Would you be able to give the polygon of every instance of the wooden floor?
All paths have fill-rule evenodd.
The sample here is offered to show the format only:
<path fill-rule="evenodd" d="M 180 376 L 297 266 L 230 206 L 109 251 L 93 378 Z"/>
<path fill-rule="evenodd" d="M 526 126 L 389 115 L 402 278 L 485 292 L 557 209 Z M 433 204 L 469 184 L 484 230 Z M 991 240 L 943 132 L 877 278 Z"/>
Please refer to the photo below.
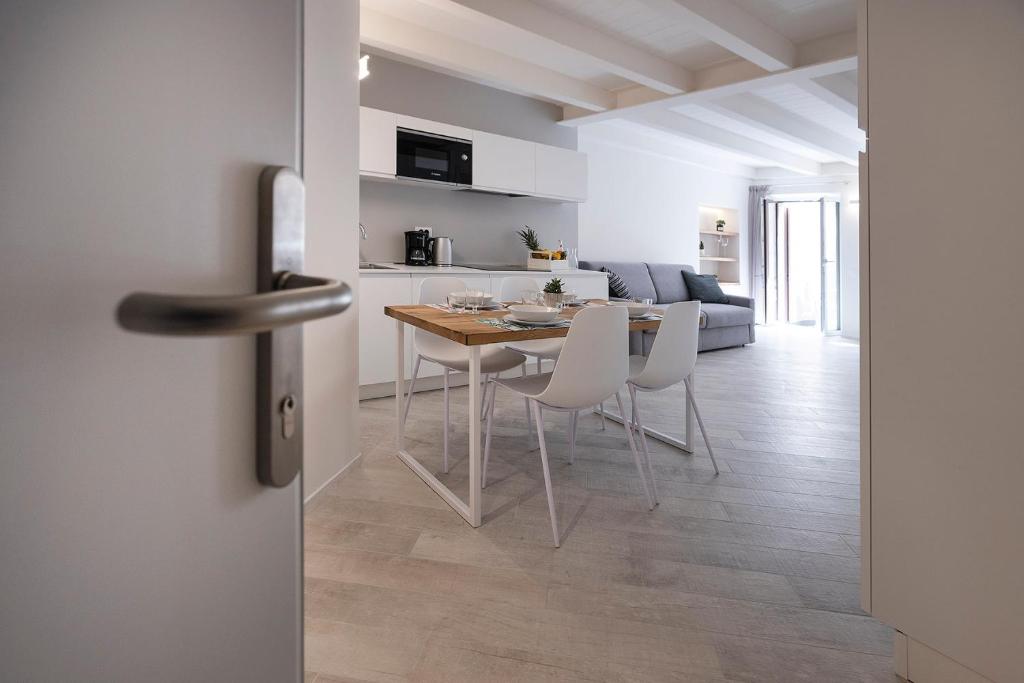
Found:
<path fill-rule="evenodd" d="M 857 346 L 803 329 L 769 328 L 750 347 L 700 354 L 696 375 L 697 393 L 723 473 L 715 478 L 703 442 L 692 456 L 649 439 L 662 505 L 648 512 L 621 426 L 610 422 L 604 432 L 597 416 L 582 417 L 575 465 L 566 463 L 566 415 L 549 414 L 547 429 L 563 541 L 559 550 L 552 545 L 538 451 L 527 445 L 523 404 L 500 392 L 483 527 L 473 530 L 393 455 L 393 399 L 366 401 L 361 405 L 362 462 L 323 492 L 307 511 L 305 529 L 306 681 L 892 681 L 891 631 L 859 610 Z M 408 426 L 409 449 L 436 466 L 441 434 L 441 392 L 416 396 Z M 640 397 L 652 424 L 681 434 L 682 395 L 678 391 Z M 466 390 L 454 391 L 451 485 L 455 490 L 465 478 Z"/>

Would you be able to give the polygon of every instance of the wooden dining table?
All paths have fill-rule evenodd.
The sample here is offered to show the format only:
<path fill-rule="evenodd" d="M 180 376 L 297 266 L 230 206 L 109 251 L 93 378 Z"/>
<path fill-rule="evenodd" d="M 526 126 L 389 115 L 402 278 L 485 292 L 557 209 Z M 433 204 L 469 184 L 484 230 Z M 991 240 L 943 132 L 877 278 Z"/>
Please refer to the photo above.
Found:
<path fill-rule="evenodd" d="M 503 329 L 481 321 L 487 319 L 501 319 L 510 313 L 503 307 L 496 310 L 481 310 L 477 312 L 453 311 L 440 306 L 420 304 L 385 306 L 384 314 L 396 320 L 397 336 L 395 408 L 396 412 L 396 444 L 398 457 L 473 527 L 480 527 L 482 514 L 481 445 L 482 421 L 481 410 L 482 398 L 480 352 L 483 345 L 565 337 L 570 327 L 535 327 L 524 329 Z M 464 501 L 405 449 L 403 414 L 406 397 L 405 354 L 405 325 L 426 331 L 465 346 L 469 363 L 469 487 L 468 500 Z M 692 422 L 689 404 L 684 401 L 686 439 L 681 441 L 647 428 L 645 433 L 689 451 L 692 440 Z M 653 309 L 657 317 L 629 321 L 629 331 L 657 330 L 661 323 L 660 310 Z M 606 300 L 589 300 L 578 306 L 565 307 L 560 314 L 561 318 L 570 320 L 586 307 L 611 305 Z M 623 417 L 609 413 L 608 417 L 621 422 Z"/>

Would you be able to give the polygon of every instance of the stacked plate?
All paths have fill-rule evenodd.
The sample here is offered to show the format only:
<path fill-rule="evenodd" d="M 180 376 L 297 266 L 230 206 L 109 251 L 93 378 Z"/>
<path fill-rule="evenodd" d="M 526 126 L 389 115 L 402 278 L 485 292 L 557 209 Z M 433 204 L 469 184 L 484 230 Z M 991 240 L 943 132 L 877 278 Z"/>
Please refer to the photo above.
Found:
<path fill-rule="evenodd" d="M 539 327 L 548 327 L 563 324 L 564 320 L 559 318 L 560 311 L 558 308 L 529 304 L 514 304 L 507 307 L 511 314 L 504 317 L 506 321 L 524 325 Z"/>
<path fill-rule="evenodd" d="M 649 314 L 652 308 L 652 304 L 626 301 L 613 301 L 609 304 L 627 308 L 628 316 L 632 319 L 644 318 Z"/>

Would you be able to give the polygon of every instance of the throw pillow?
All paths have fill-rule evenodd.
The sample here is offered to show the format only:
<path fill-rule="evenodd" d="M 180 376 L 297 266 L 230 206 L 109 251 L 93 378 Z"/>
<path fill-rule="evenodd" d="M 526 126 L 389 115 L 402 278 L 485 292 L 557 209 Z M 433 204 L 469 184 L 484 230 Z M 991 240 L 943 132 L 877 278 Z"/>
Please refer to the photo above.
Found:
<path fill-rule="evenodd" d="M 729 297 L 722 290 L 716 277 L 711 274 L 698 274 L 683 270 L 682 274 L 691 298 L 706 303 L 714 303 L 729 304 Z"/>
<path fill-rule="evenodd" d="M 602 267 L 602 271 L 608 274 L 609 295 L 611 298 L 632 299 L 632 294 L 628 286 L 621 276 L 607 269 Z"/>

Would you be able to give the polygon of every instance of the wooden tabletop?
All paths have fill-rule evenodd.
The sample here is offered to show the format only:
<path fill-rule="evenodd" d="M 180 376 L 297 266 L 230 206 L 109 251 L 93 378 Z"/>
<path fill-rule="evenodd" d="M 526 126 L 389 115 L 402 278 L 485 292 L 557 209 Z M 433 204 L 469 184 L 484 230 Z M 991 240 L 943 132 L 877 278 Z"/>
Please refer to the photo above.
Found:
<path fill-rule="evenodd" d="M 481 311 L 476 314 L 464 313 L 451 313 L 426 305 L 385 306 L 384 315 L 467 346 L 507 342 L 566 337 L 569 327 L 545 328 L 541 327 L 517 331 L 505 330 L 477 321 L 481 318 L 502 318 L 510 313 L 506 310 Z M 630 321 L 629 330 L 636 331 L 659 328 L 661 320 Z M 583 307 L 567 307 L 559 315 L 570 320 Z M 593 305 L 608 305 L 604 300 L 590 300 Z M 659 309 L 651 309 L 655 313 L 664 313 Z"/>

